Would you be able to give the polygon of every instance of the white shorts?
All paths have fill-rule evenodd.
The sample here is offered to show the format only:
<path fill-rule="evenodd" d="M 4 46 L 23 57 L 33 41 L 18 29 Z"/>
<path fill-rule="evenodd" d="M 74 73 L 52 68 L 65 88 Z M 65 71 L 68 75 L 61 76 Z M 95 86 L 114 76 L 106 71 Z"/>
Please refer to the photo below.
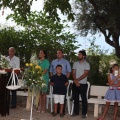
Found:
<path fill-rule="evenodd" d="M 64 101 L 65 95 L 60 95 L 54 94 L 54 103 L 57 104 L 57 103 L 64 104 Z"/>

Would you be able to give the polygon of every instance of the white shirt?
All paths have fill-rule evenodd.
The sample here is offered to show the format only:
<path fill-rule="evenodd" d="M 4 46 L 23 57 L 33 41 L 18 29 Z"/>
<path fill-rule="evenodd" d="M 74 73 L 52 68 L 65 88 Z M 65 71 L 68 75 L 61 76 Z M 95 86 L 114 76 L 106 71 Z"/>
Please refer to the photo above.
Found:
<path fill-rule="evenodd" d="M 8 57 L 5 58 L 9 61 L 9 65 L 12 67 L 10 68 L 20 68 L 20 59 L 18 57 L 14 56 L 10 59 L 9 55 Z"/>

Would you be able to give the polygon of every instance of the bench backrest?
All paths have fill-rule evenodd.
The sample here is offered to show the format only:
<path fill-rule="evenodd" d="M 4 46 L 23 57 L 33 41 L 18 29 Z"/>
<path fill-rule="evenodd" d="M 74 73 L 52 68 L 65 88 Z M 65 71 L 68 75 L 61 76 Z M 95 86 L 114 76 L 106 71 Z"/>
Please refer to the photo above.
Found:
<path fill-rule="evenodd" d="M 99 86 L 91 85 L 90 92 L 91 97 L 92 96 L 96 96 L 100 97 L 105 96 L 106 93 L 108 89 L 108 86 Z"/>

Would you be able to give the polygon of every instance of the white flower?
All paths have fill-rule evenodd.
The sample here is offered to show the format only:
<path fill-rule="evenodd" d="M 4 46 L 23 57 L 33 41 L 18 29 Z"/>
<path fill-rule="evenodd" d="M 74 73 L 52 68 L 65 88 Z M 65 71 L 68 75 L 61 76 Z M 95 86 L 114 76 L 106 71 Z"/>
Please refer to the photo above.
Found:
<path fill-rule="evenodd" d="M 42 80 L 43 78 L 41 75 L 40 79 Z"/>
<path fill-rule="evenodd" d="M 44 83 L 43 82 L 41 86 L 42 88 L 46 87 L 46 84 Z"/>
<path fill-rule="evenodd" d="M 0 55 L 0 67 L 3 68 L 10 68 L 9 62 L 6 58 L 6 56 Z"/>
<path fill-rule="evenodd" d="M 36 65 L 38 65 L 38 62 L 36 53 L 33 53 L 31 57 L 30 62 Z"/>

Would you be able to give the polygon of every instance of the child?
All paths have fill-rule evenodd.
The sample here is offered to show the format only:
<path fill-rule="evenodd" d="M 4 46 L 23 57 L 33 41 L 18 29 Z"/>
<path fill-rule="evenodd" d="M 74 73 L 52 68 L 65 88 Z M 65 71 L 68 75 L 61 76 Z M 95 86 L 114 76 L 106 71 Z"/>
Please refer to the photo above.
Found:
<path fill-rule="evenodd" d="M 114 102 L 114 115 L 113 120 L 116 120 L 116 116 L 118 108 L 118 102 L 120 102 L 120 77 L 118 72 L 119 68 L 118 64 L 114 64 L 111 69 L 110 74 L 108 74 L 108 83 L 110 87 L 109 88 L 107 92 L 106 93 L 105 97 L 106 103 L 102 117 L 101 117 L 96 120 L 105 120 L 105 117 L 107 113 L 111 102 Z"/>
<path fill-rule="evenodd" d="M 60 117 L 64 117 L 63 113 L 64 99 L 65 95 L 67 91 L 67 89 L 66 89 L 68 84 L 68 80 L 66 76 L 67 75 L 62 74 L 62 66 L 61 65 L 57 65 L 56 68 L 56 74 L 51 77 L 50 84 L 51 85 L 53 86 L 53 90 L 54 100 L 54 111 L 52 115 L 55 116 L 57 115 L 57 111 L 58 103 L 60 103 Z"/>

